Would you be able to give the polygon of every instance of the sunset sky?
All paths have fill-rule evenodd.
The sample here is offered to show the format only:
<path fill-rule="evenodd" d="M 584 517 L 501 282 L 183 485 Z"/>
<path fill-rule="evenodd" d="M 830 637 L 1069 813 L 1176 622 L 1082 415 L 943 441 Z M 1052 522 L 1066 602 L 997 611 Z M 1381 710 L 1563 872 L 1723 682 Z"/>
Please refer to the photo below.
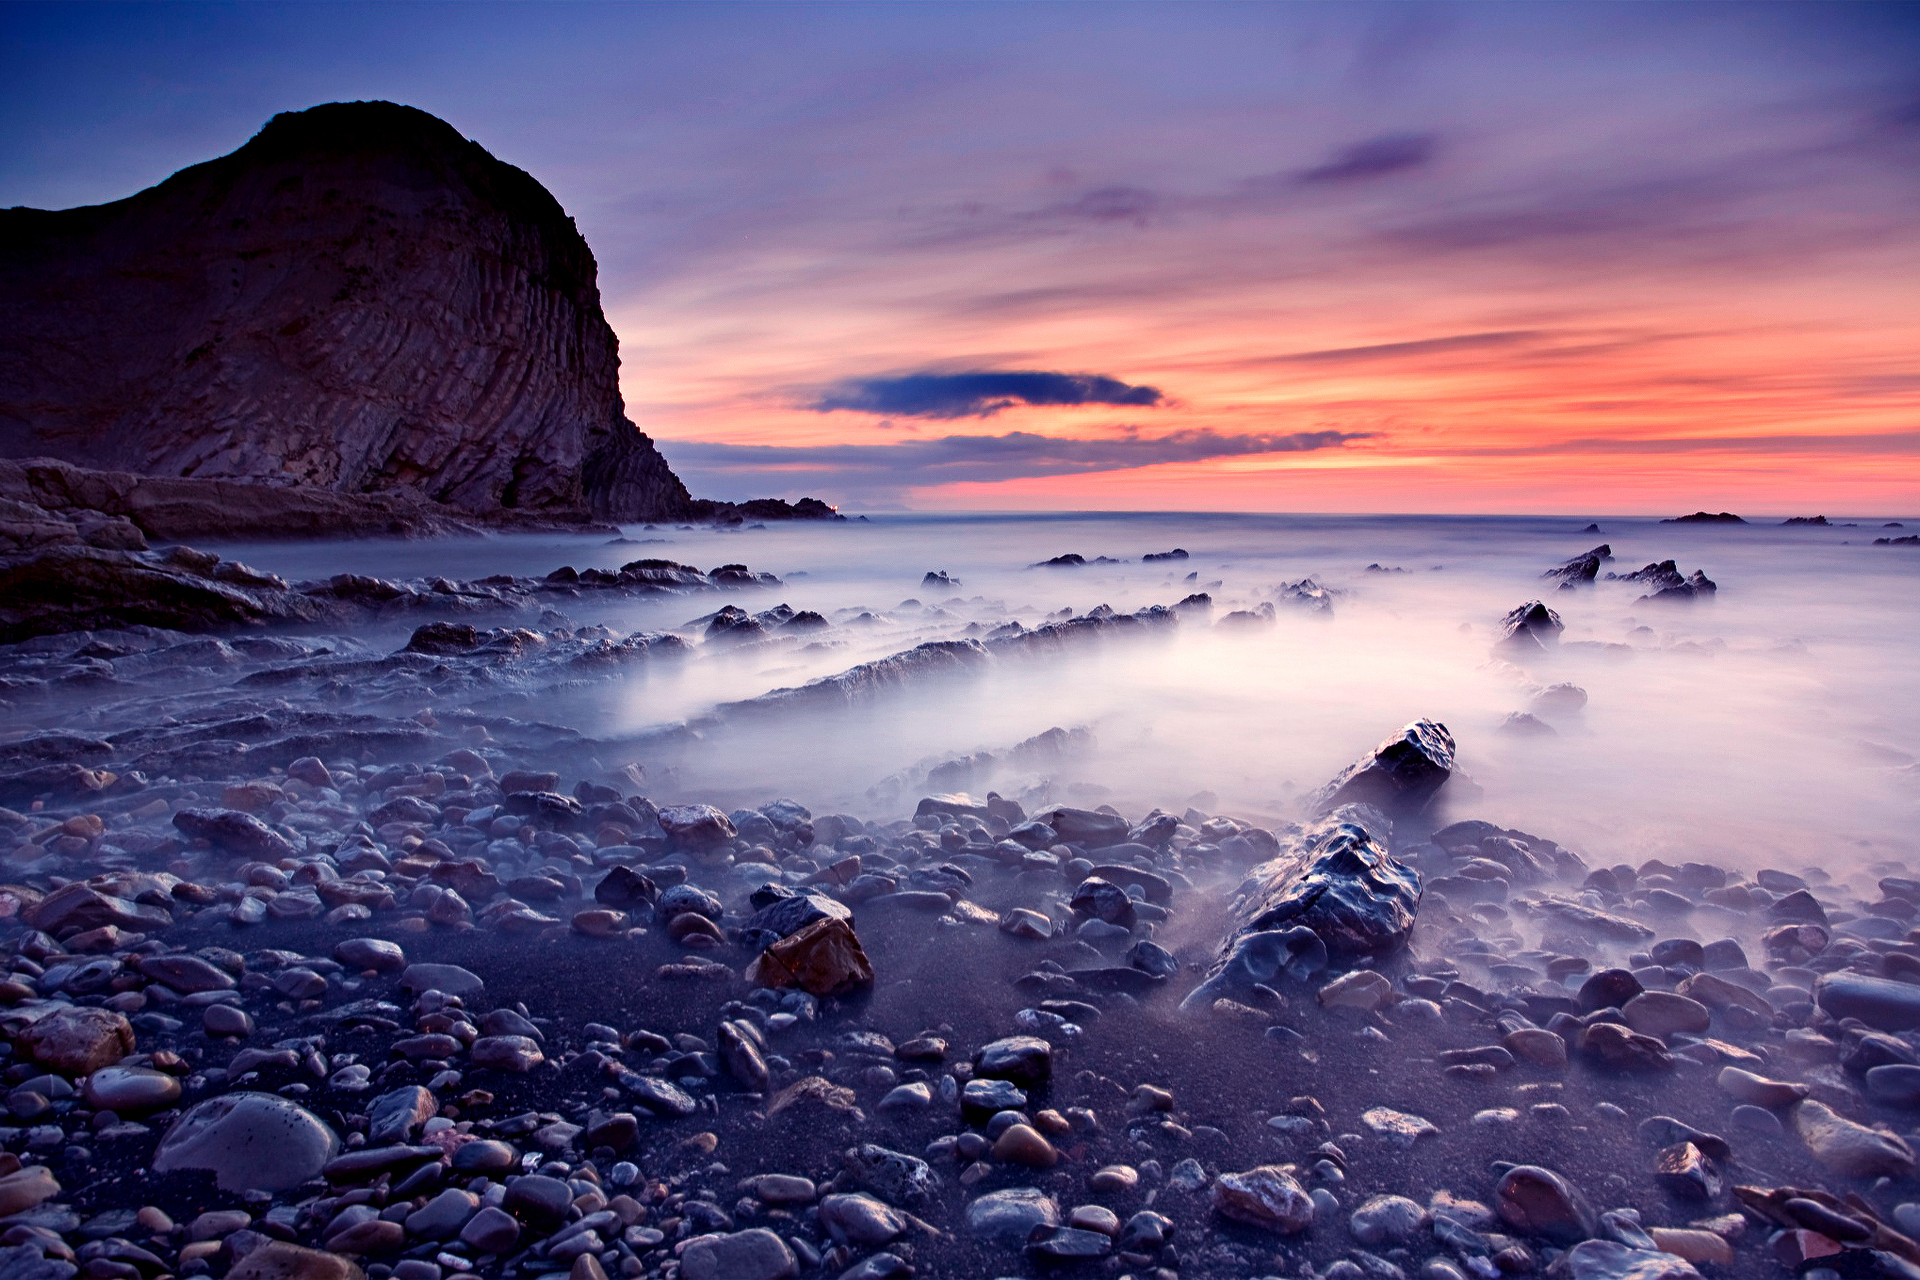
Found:
<path fill-rule="evenodd" d="M 1084 508 L 1635 513 L 1910 514 L 1920 510 L 1920 6 L 1745 4 L 1077 4 L 0 6 L 0 205 L 59 207 L 113 200 L 244 142 L 272 113 L 336 99 L 387 98 L 429 110 L 544 182 L 574 215 L 600 261 L 604 303 L 621 340 L 627 408 L 697 493 L 717 497 L 816 494 L 851 509 Z"/>

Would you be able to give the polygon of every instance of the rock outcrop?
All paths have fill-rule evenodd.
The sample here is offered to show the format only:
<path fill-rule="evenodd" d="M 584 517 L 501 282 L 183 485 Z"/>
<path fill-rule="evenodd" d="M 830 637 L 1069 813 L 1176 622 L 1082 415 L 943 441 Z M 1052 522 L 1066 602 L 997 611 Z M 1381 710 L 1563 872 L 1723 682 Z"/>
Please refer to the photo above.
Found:
<path fill-rule="evenodd" d="M 0 456 L 53 458 L 142 476 L 257 480 L 353 495 L 392 495 L 487 517 L 503 510 L 572 519 L 675 518 L 699 514 L 680 480 L 622 410 L 616 338 L 601 312 L 593 255 L 565 211 L 531 175 L 498 160 L 432 115 L 388 102 L 335 103 L 274 117 L 247 145 L 119 202 L 64 211 L 0 210 Z"/>

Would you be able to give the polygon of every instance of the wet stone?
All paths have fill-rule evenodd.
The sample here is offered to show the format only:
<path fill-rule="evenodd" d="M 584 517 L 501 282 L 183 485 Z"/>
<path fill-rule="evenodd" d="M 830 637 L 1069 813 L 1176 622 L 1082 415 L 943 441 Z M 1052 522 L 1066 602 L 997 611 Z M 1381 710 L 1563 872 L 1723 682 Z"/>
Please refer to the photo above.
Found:
<path fill-rule="evenodd" d="M 175 1077 L 148 1067 L 104 1067 L 87 1078 L 84 1094 L 89 1104 L 100 1110 L 132 1115 L 143 1114 L 170 1106 L 181 1097 L 181 1085 Z"/>
<path fill-rule="evenodd" d="M 982 1119 L 1002 1111 L 1023 1109 L 1027 1104 L 1027 1094 L 1010 1081 L 995 1079 L 973 1079 L 961 1088 L 961 1104 L 963 1112 L 970 1118 Z"/>
<path fill-rule="evenodd" d="M 1540 1237 L 1554 1243 L 1569 1244 L 1592 1236 L 1595 1231 L 1595 1217 L 1584 1197 L 1558 1173 L 1541 1167 L 1522 1165 L 1507 1171 L 1497 1183 L 1494 1195 L 1495 1207 L 1502 1221 L 1521 1234 Z"/>
<path fill-rule="evenodd" d="M 531 1071 L 546 1059 L 537 1043 L 526 1037 L 513 1035 L 484 1036 L 475 1040 L 469 1050 L 473 1065 L 518 1074 L 524 1074 Z"/>

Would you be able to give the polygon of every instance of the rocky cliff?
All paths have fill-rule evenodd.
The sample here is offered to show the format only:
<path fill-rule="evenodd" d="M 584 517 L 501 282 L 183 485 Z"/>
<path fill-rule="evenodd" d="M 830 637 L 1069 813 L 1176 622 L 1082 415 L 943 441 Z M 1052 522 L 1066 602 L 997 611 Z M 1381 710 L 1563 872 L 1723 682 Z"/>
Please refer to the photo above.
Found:
<path fill-rule="evenodd" d="M 568 216 L 541 184 L 423 111 L 378 102 L 330 104 L 276 117 L 246 145 L 117 203 L 55 212 L 20 208 L 0 211 L 0 457 L 54 457 L 95 468 L 153 476 L 249 480 L 430 502 L 467 513 L 629 520 L 702 515 L 647 437 L 623 416 L 616 338 L 601 312 L 593 255 Z"/>

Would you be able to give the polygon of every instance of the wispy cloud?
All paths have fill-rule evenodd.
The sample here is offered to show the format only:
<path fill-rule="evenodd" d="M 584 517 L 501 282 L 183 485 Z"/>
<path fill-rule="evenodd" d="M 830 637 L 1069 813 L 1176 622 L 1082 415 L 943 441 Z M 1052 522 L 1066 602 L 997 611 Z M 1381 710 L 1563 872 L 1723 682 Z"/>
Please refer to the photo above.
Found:
<path fill-rule="evenodd" d="M 1425 166 L 1432 160 L 1437 150 L 1438 140 L 1432 133 L 1386 135 L 1366 140 L 1341 149 L 1326 162 L 1301 173 L 1299 179 L 1305 182 L 1347 182 L 1376 178 Z"/>
<path fill-rule="evenodd" d="M 703 492 L 735 488 L 833 494 L 893 493 L 945 484 L 1084 474 L 1251 455 L 1301 453 L 1339 448 L 1353 441 L 1372 438 L 1374 433 L 1333 430 L 1236 434 L 1201 428 L 1148 437 L 1131 428 L 1100 439 L 1063 438 L 1022 431 L 993 435 L 956 435 L 883 444 L 764 445 L 695 441 L 660 441 L 672 466 L 707 483 Z"/>
<path fill-rule="evenodd" d="M 1150 386 L 1132 385 L 1105 375 L 1034 371 L 969 371 L 855 379 L 837 385 L 808 406 L 816 412 L 852 411 L 886 416 L 940 419 L 987 418 L 1016 405 L 1047 406 L 1110 405 L 1148 407 L 1162 403 L 1162 391 Z"/>

